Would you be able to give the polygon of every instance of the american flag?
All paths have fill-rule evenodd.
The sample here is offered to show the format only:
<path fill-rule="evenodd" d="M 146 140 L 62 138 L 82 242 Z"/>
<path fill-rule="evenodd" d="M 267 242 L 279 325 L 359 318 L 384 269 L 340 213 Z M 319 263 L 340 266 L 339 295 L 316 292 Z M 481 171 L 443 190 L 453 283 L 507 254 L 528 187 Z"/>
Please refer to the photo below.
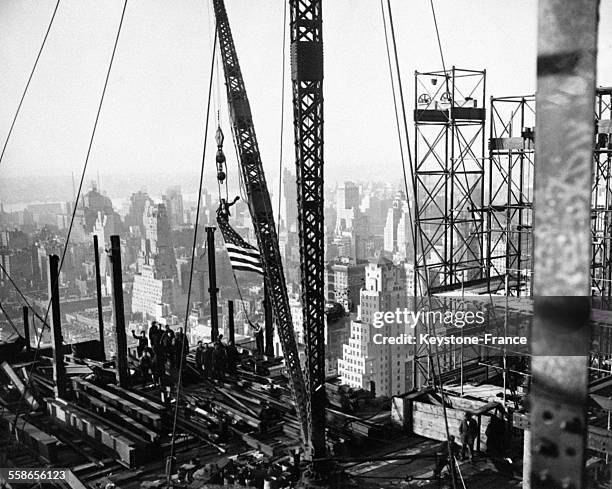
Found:
<path fill-rule="evenodd" d="M 261 264 L 259 251 L 253 246 L 248 243 L 234 230 L 231 227 L 226 216 L 218 213 L 217 216 L 217 223 L 223 237 L 230 260 L 231 265 L 234 270 L 255 272 L 263 275 L 263 269 Z"/>

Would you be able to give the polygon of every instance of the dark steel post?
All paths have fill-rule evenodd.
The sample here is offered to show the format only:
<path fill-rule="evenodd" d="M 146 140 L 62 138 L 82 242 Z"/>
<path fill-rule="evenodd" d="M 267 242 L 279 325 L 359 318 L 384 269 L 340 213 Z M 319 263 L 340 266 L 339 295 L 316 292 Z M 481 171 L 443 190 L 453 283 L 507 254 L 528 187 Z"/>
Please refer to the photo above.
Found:
<path fill-rule="evenodd" d="M 588 366 L 591 331 L 589 324 L 591 301 L 591 200 L 594 133 L 593 103 L 595 96 L 598 18 L 598 0 L 540 0 L 538 16 L 538 47 L 536 107 L 536 156 L 534 202 L 534 322 L 531 341 L 533 382 L 531 396 L 531 484 L 534 489 L 548 487 L 584 487 L 587 424 Z"/>
<path fill-rule="evenodd" d="M 26 342 L 27 348 L 29 349 L 31 348 L 30 331 L 29 308 L 28 306 L 23 306 L 22 310 L 23 314 L 23 322 L 24 338 Z"/>
<path fill-rule="evenodd" d="M 120 236 L 114 235 L 110 237 L 111 243 L 110 259 L 112 267 L 112 285 L 113 307 L 113 313 L 115 325 L 116 359 L 117 379 L 119 386 L 125 388 L 129 386 L 129 377 L 127 355 L 127 341 L 125 323 L 122 277 L 121 252 L 120 245 Z"/>
<path fill-rule="evenodd" d="M 61 320 L 59 290 L 59 256 L 55 255 L 49 255 L 48 282 L 48 289 L 51 306 L 52 332 L 53 370 L 53 376 L 55 384 L 54 393 L 57 398 L 66 399 L 67 389 L 66 371 L 64 363 L 63 352 L 63 342 L 61 326 Z"/>
<path fill-rule="evenodd" d="M 274 345 L 273 347 L 274 329 L 273 318 L 271 301 L 270 300 L 269 289 L 264 280 L 264 303 L 265 341 L 265 345 L 264 354 L 270 357 L 274 356 Z"/>
<path fill-rule="evenodd" d="M 103 310 L 102 301 L 101 281 L 100 266 L 100 258 L 98 240 L 98 236 L 94 234 L 94 247 L 95 269 L 96 292 L 97 296 L 97 310 L 98 314 L 99 338 L 102 358 L 105 359 L 106 357 L 105 351 L 104 332 Z"/>
<path fill-rule="evenodd" d="M 235 343 L 235 335 L 234 312 L 234 303 L 231 299 L 228 302 L 228 337 L 229 335 L 228 341 L 231 343 Z"/>
<path fill-rule="evenodd" d="M 215 241 L 214 237 L 215 227 L 206 227 L 207 239 L 208 264 L 209 270 L 209 287 L 211 319 L 211 341 L 215 341 L 217 338 L 219 333 L 218 322 L 218 313 L 217 296 L 219 289 L 217 288 L 216 279 L 215 250 Z"/>

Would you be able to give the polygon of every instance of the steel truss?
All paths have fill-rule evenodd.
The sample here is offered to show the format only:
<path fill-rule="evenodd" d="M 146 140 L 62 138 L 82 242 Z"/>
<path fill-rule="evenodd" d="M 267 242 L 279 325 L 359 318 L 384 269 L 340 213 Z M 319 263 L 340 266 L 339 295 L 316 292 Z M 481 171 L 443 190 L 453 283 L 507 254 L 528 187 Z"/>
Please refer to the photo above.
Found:
<path fill-rule="evenodd" d="M 323 141 L 323 53 L 322 30 L 322 0 L 290 0 L 290 30 L 296 166 L 301 273 L 301 295 L 306 348 L 306 363 L 305 367 L 308 435 L 310 452 L 306 456 L 317 459 L 325 456 L 325 407 L 326 403 L 325 380 L 325 317 L 324 216 Z"/>
<path fill-rule="evenodd" d="M 532 264 L 532 232 L 534 157 L 535 95 L 526 96 L 491 98 L 490 107 L 490 126 L 489 157 L 487 167 L 487 189 L 485 193 L 486 229 L 486 274 L 488 281 L 488 291 L 493 294 L 503 290 L 505 294 L 514 296 L 529 295 Z"/>
<path fill-rule="evenodd" d="M 415 193 L 415 283 L 427 284 L 427 290 L 434 292 L 438 289 L 456 286 L 483 277 L 483 214 L 485 122 L 485 94 L 486 72 L 453 68 L 449 70 L 423 73 L 415 72 L 415 171 L 413 176 Z"/>
<path fill-rule="evenodd" d="M 611 177 L 612 155 L 612 87 L 597 89 L 595 105 L 596 135 L 594 154 L 593 182 L 592 191 L 592 258 L 591 267 L 593 295 L 599 297 L 608 304 L 612 296 L 612 242 L 612 186 Z"/>

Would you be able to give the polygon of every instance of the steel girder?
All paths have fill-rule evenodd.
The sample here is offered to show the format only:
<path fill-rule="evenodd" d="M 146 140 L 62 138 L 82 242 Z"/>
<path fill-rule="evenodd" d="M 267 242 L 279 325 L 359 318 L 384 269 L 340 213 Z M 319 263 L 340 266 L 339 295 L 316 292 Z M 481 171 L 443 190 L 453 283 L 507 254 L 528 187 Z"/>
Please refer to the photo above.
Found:
<path fill-rule="evenodd" d="M 296 412 L 300 423 L 304 443 L 308 443 L 307 404 L 307 396 L 290 310 L 287 290 L 274 218 L 274 213 L 266 182 L 254 126 L 249 102 L 223 0 L 213 0 L 220 50 L 222 58 L 233 138 L 238 150 L 243 181 L 248 197 L 249 207 L 260 251 L 265 280 L 270 294 L 279 335 L 295 401 Z"/>
<path fill-rule="evenodd" d="M 314 458 L 325 457 L 325 342 L 324 243 L 323 112 L 323 55 L 322 32 L 322 0 L 290 0 L 290 30 L 295 142 L 301 272 L 301 293 L 306 349 L 306 366 L 305 371 L 308 396 L 308 434 L 310 443 L 308 456 Z"/>

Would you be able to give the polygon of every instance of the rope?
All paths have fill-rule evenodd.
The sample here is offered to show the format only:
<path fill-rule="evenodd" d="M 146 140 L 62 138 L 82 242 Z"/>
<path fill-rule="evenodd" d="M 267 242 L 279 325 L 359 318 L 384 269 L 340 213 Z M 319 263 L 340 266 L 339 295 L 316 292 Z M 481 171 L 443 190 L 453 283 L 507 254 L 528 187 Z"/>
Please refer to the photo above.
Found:
<path fill-rule="evenodd" d="M 287 15 L 287 2 L 284 2 L 283 17 L 282 55 L 282 65 L 281 98 L 280 138 L 279 145 L 279 170 L 278 193 L 277 234 L 280 234 L 281 208 L 281 200 L 283 176 L 283 145 L 284 123 L 285 81 L 286 55 L 286 37 Z"/>
<path fill-rule="evenodd" d="M 9 140 L 11 136 L 23 103 L 33 77 L 46 42 L 57 12 L 61 0 L 57 0 L 54 10 L 36 58 L 23 92 L 16 111 L 13 118 L 0 155 L 0 165 L 1 165 Z"/>
<path fill-rule="evenodd" d="M 186 339 L 187 323 L 189 315 L 190 301 L 192 286 L 194 266 L 197 244 L 198 225 L 199 221 L 205 164 L 207 145 L 213 80 L 213 76 L 215 61 L 217 30 L 215 29 L 213 48 L 208 89 L 208 95 L 202 156 L 200 172 L 198 197 L 191 255 L 191 260 L 185 320 L 183 337 L 182 339 L 178 378 L 176 392 L 176 398 L 172 432 L 170 453 L 169 460 L 173 460 L 175 448 L 175 441 L 178 416 L 180 390 L 182 379 L 183 363 L 184 357 L 183 353 Z"/>
<path fill-rule="evenodd" d="M 437 21 L 433 0 L 430 0 L 430 2 L 433 18 L 438 45 L 442 64 L 443 69 L 445 76 L 446 91 L 448 92 L 448 78 L 446 74 L 446 70 L 441 41 Z"/>
<path fill-rule="evenodd" d="M 22 338 L 24 338 L 24 337 L 18 330 L 14 324 L 12 320 L 2 305 L 1 301 L 0 303 L 0 309 L 5 316 L 9 324 L 13 329 L 18 336 Z M 24 328 L 27 328 L 27 325 L 24 325 Z"/>
<path fill-rule="evenodd" d="M 15 289 L 25 303 L 37 318 L 43 323 L 43 327 L 46 326 L 51 329 L 45 319 L 36 312 L 36 311 L 31 305 L 26 297 L 22 292 L 3 265 L 0 262 L 0 268 L 5 275 L 8 279 L 10 283 Z"/>
<path fill-rule="evenodd" d="M 125 16 L 128 0 L 124 0 L 124 3 L 116 36 L 114 42 L 113 48 L 106 75 L 102 93 L 100 99 L 94 124 L 91 135 L 78 190 L 75 204 L 73 209 L 65 243 L 58 269 L 58 280 L 65 258 L 75 218 L 77 207 L 76 203 L 80 197 L 95 135 L 109 80 L 111 71 L 117 48 Z M 17 422 L 19 415 L 19 409 L 27 390 L 31 384 L 32 378 L 31 374 L 35 366 L 44 329 L 42 327 L 37 339 L 36 349 L 28 377 L 28 383 L 22 394 L 17 409 L 14 427 L 17 428 Z M 46 310 L 44 322 L 46 324 L 51 305 L 51 299 L 50 299 Z"/>
<path fill-rule="evenodd" d="M 415 177 L 415 167 L 411 152 L 404 97 L 403 92 L 395 32 L 390 0 L 387 0 L 387 4 L 389 16 L 389 24 L 391 32 L 394 57 L 397 76 L 397 84 L 399 89 L 400 101 L 402 112 L 403 125 L 406 142 L 406 149 L 412 180 L 412 192 L 416 215 L 418 215 L 418 203 L 416 199 L 417 191 Z M 420 240 L 421 251 L 424 249 L 423 238 L 418 219 L 413 219 L 411 207 L 408 206 L 412 237 L 416 247 L 416 239 Z M 423 292 L 421 282 L 417 273 L 416 263 L 418 259 L 415 252 L 415 297 L 418 291 L 423 296 Z M 407 198 L 409 194 L 408 185 L 405 162 L 402 160 L 402 166 L 404 185 Z M 424 264 L 426 279 L 426 293 L 428 292 L 429 284 L 428 269 L 426 263 L 426 258 L 424 254 L 422 258 Z M 385 21 L 384 8 L 381 0 L 381 4 L 385 34 L 385 39 L 388 45 L 388 34 Z M 416 221 L 416 231 L 412 230 Z M 390 64 L 390 53 L 388 53 L 389 61 Z"/>

